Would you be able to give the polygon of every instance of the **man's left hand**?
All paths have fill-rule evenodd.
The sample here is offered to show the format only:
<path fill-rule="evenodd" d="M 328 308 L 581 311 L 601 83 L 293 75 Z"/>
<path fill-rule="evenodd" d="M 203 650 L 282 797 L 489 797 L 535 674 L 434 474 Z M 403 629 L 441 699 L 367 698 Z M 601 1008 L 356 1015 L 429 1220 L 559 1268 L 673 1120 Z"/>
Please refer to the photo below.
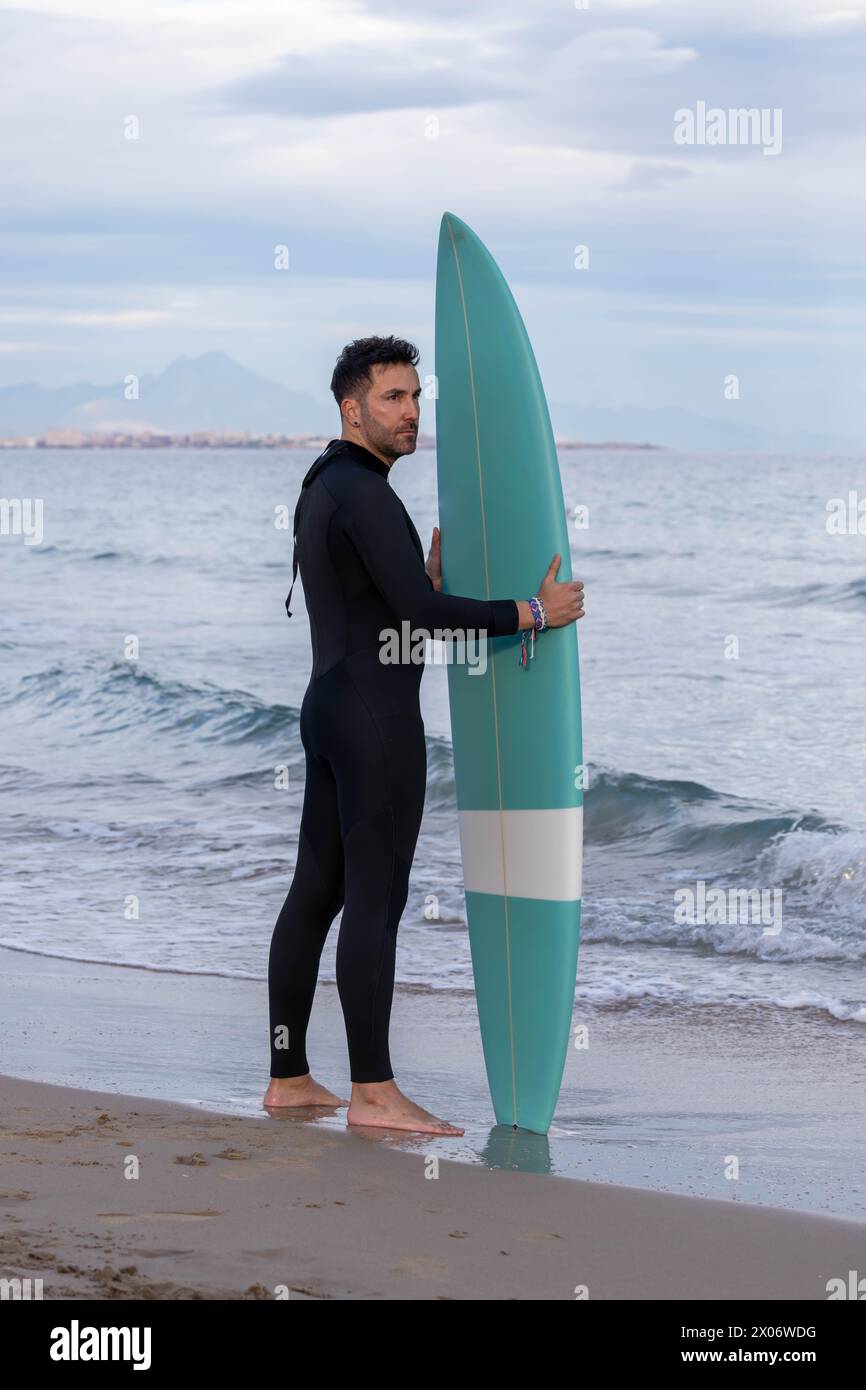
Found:
<path fill-rule="evenodd" d="M 434 526 L 431 547 L 425 565 L 426 572 L 430 578 L 436 591 L 441 591 L 442 587 L 441 566 L 441 556 L 440 545 L 441 535 L 438 527 Z"/>

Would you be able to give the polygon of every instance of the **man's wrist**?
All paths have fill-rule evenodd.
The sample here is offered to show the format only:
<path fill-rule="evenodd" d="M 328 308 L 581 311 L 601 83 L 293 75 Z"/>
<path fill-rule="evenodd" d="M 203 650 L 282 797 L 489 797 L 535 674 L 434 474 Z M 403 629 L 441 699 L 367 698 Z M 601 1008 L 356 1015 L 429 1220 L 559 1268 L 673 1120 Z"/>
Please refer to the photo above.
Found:
<path fill-rule="evenodd" d="M 517 603 L 519 618 L 518 623 L 518 631 L 535 627 L 535 618 L 528 600 L 518 600 Z"/>

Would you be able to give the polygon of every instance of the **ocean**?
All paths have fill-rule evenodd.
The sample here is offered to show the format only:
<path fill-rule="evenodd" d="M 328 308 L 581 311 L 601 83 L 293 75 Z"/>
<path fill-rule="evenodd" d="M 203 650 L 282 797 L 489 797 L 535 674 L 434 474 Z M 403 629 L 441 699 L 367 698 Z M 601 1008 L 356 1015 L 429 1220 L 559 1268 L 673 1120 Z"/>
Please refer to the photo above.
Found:
<path fill-rule="evenodd" d="M 601 1007 L 783 1009 L 866 1025 L 866 827 L 863 740 L 866 535 L 828 531 L 828 504 L 856 488 L 862 464 L 847 458 L 562 450 L 574 574 L 586 583 L 586 617 L 578 624 L 587 762 L 585 897 L 577 998 Z M 42 540 L 1 537 L 0 820 L 7 864 L 0 893 L 0 942 L 17 949 L 141 968 L 262 978 L 272 925 L 291 880 L 303 787 L 298 715 L 310 668 L 309 635 L 300 580 L 291 620 L 283 606 L 291 575 L 291 538 L 280 519 L 291 514 L 310 451 L 24 451 L 2 455 L 2 496 L 42 499 Z M 444 666 L 430 661 L 421 686 L 429 768 L 426 810 L 398 944 L 397 981 L 436 990 L 471 991 Z M 435 454 L 423 450 L 397 463 L 390 482 L 406 501 L 427 550 L 435 515 Z M 722 888 L 729 909 L 700 919 L 682 888 L 698 898 Z M 334 976 L 336 923 L 323 958 L 322 979 Z M 424 914 L 430 893 L 439 901 L 438 921 Z"/>

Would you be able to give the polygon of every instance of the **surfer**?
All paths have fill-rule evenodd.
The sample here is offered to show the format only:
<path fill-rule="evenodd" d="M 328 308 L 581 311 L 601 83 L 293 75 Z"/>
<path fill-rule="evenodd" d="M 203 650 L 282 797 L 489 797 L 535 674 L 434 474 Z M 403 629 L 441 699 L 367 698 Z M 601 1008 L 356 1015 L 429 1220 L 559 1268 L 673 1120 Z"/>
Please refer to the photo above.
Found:
<path fill-rule="evenodd" d="M 392 336 L 358 339 L 342 350 L 330 383 L 342 420 L 342 431 L 307 472 L 295 515 L 296 561 L 300 565 L 310 624 L 313 666 L 299 715 L 306 774 L 295 874 L 272 935 L 268 971 L 271 1069 L 264 1107 L 349 1106 L 347 1123 L 455 1135 L 464 1130 L 436 1117 L 401 1093 L 394 1078 L 388 1042 L 398 926 L 405 904 L 426 789 L 426 743 L 418 696 L 424 664 L 380 662 L 380 632 L 408 619 L 414 629 L 476 628 L 497 637 L 537 626 L 530 600 L 481 600 L 442 593 L 440 534 L 435 526 L 426 563 L 419 535 L 388 477 L 393 463 L 416 449 L 420 413 L 419 352 L 413 344 Z M 331 923 L 343 909 L 336 956 L 337 985 L 346 1029 L 352 1085 L 351 1102 L 312 1079 L 305 1044 L 321 954 Z M 583 616 L 583 583 L 556 581 L 561 556 L 555 555 L 536 595 L 552 628 L 562 626 Z"/>

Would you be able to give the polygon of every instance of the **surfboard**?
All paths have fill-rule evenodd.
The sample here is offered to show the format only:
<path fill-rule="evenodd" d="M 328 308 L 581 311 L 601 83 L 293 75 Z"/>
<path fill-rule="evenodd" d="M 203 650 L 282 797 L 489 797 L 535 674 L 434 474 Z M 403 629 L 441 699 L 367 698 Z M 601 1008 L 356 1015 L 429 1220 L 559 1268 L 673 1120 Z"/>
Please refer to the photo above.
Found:
<path fill-rule="evenodd" d="M 583 766 L 577 630 L 574 623 L 537 634 L 533 654 L 527 631 L 525 665 L 520 634 L 486 639 L 487 665 L 483 674 L 453 648 L 447 671 L 459 829 L 470 948 L 485 1065 L 496 1122 L 547 1134 L 556 1108 L 570 1039 L 581 916 Z M 437 268 L 435 335 L 437 462 L 443 591 L 488 599 L 534 596 L 555 552 L 562 556 L 557 580 L 572 579 L 568 530 L 557 454 L 541 378 L 523 321 L 505 278 L 477 234 L 448 211 L 441 222 Z"/>

